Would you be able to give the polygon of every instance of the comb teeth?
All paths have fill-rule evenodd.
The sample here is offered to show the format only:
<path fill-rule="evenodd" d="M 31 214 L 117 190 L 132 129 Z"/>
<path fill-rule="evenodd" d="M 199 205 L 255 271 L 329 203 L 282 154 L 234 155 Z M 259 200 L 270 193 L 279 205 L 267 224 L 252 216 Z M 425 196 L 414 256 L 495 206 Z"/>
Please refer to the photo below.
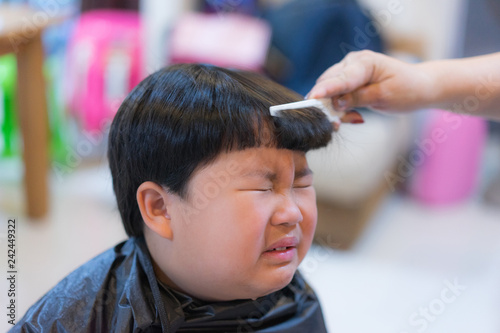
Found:
<path fill-rule="evenodd" d="M 340 118 L 346 113 L 342 112 L 339 112 L 334 109 L 330 98 L 326 98 L 324 99 L 310 99 L 302 101 L 284 104 L 273 106 L 270 107 L 271 116 L 280 117 L 281 111 L 288 110 L 300 109 L 304 108 L 315 107 L 319 109 L 326 115 L 330 122 L 340 124 L 341 122 Z"/>

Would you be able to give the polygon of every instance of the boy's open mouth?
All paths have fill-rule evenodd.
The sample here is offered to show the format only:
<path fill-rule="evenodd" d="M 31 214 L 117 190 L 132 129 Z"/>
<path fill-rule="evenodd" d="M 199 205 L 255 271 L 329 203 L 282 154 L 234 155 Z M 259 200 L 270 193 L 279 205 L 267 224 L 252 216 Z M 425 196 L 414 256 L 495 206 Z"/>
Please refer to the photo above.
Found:
<path fill-rule="evenodd" d="M 285 251 L 288 249 L 297 247 L 299 243 L 298 238 L 294 237 L 285 237 L 271 244 L 265 251 L 266 252 Z"/>
<path fill-rule="evenodd" d="M 299 244 L 298 238 L 294 237 L 285 237 L 274 243 L 267 248 L 263 253 L 264 257 L 272 262 L 277 264 L 281 264 L 287 262 L 291 262 L 297 255 L 297 247 Z"/>
<path fill-rule="evenodd" d="M 295 248 L 292 246 L 288 246 L 290 247 L 281 247 L 275 248 L 267 251 L 265 252 L 281 251 L 286 251 L 288 249 Z"/>

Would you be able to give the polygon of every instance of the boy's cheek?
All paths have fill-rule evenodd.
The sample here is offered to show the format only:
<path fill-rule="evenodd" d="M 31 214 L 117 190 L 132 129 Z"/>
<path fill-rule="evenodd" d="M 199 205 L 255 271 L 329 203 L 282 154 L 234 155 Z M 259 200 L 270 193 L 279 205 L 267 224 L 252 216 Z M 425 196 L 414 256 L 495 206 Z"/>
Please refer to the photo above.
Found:
<path fill-rule="evenodd" d="M 315 199 L 312 199 L 308 204 L 305 208 L 304 206 L 303 215 L 304 219 L 300 225 L 302 229 L 302 233 L 304 242 L 307 243 L 307 249 L 310 247 L 314 234 L 316 228 L 318 215 L 317 211 L 317 207 Z"/>
<path fill-rule="evenodd" d="M 304 220 L 301 227 L 302 229 L 302 233 L 304 241 L 308 242 L 310 244 L 312 241 L 314 234 L 316 228 L 317 220 L 316 216 L 311 216 L 311 218 L 306 221 Z"/>
<path fill-rule="evenodd" d="M 305 224 L 308 224 L 314 231 L 317 221 L 317 208 L 316 197 L 314 188 L 310 188 L 299 196 L 298 197 L 298 204 L 300 205 L 304 220 Z"/>

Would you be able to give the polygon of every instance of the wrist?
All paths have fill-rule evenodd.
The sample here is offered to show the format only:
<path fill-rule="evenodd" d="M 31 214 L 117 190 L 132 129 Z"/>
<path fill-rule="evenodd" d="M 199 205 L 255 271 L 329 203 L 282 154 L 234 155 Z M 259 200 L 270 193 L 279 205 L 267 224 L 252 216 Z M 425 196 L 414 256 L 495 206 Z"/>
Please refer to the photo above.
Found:
<path fill-rule="evenodd" d="M 418 97 L 423 108 L 439 107 L 445 102 L 447 94 L 446 81 L 443 76 L 443 69 L 439 63 L 432 61 L 434 62 L 424 62 L 413 65 L 415 69 L 419 82 L 415 88 L 419 95 Z"/>

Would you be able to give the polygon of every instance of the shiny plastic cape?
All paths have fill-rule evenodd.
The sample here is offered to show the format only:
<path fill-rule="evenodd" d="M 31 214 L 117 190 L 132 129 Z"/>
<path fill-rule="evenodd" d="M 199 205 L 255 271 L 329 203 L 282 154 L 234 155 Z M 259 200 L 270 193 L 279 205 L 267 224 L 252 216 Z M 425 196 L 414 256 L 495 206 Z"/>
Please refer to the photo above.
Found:
<path fill-rule="evenodd" d="M 326 331 L 320 305 L 312 290 L 297 272 L 291 283 L 281 290 L 255 300 L 239 300 L 224 302 L 204 302 L 174 290 L 158 282 L 155 276 L 151 259 L 143 237 L 130 239 L 101 254 L 77 269 L 65 278 L 31 307 L 24 316 L 9 332 L 192 332 L 294 332 L 301 333 L 308 332 L 321 333 Z"/>

